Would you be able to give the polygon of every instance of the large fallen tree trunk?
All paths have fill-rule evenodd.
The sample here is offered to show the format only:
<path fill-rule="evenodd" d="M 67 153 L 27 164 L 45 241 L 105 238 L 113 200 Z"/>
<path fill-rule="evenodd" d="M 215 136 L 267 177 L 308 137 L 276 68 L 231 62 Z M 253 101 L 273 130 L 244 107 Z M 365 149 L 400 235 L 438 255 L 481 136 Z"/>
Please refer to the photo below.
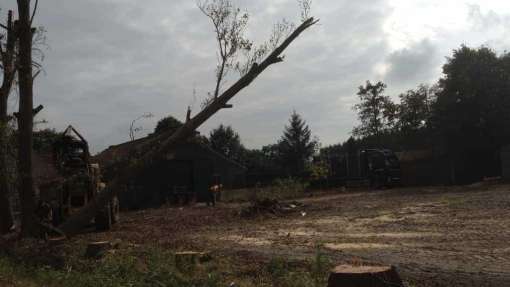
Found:
<path fill-rule="evenodd" d="M 271 53 L 259 64 L 254 63 L 249 71 L 230 87 L 208 105 L 194 117 L 188 121 L 176 131 L 172 133 L 171 131 L 165 132 L 144 146 L 148 149 L 155 146 L 160 148 L 150 150 L 139 160 L 131 164 L 125 169 L 121 170 L 117 176 L 108 184 L 108 188 L 77 213 L 71 217 L 58 227 L 68 235 L 75 234 L 85 225 L 92 220 L 97 210 L 106 204 L 110 198 L 119 193 L 122 188 L 122 184 L 139 174 L 147 166 L 158 159 L 194 134 L 195 130 L 221 109 L 226 108 L 229 100 L 230 100 L 243 89 L 249 85 L 269 66 L 283 61 L 284 57 L 282 54 L 287 47 L 304 31 L 318 22 L 313 18 L 309 18 L 302 23 Z"/>

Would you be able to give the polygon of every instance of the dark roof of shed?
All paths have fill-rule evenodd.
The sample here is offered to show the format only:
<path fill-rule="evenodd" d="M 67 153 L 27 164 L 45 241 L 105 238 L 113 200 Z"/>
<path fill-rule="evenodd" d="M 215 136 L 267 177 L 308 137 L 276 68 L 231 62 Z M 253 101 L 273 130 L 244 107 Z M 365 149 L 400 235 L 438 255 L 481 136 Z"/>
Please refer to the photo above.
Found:
<path fill-rule="evenodd" d="M 102 166 L 107 166 L 113 163 L 119 159 L 128 157 L 132 152 L 136 151 L 136 149 L 140 148 L 150 140 L 153 138 L 150 134 L 149 136 L 132 141 L 127 142 L 116 145 L 113 145 L 93 157 L 93 160 L 99 162 Z M 186 145 L 192 145 L 197 148 L 199 148 L 213 155 L 230 164 L 242 169 L 246 169 L 247 168 L 235 161 L 226 157 L 220 153 L 214 150 L 210 147 L 194 138 L 192 138 L 187 141 Z M 178 152 L 179 147 L 177 147 L 173 153 Z"/>

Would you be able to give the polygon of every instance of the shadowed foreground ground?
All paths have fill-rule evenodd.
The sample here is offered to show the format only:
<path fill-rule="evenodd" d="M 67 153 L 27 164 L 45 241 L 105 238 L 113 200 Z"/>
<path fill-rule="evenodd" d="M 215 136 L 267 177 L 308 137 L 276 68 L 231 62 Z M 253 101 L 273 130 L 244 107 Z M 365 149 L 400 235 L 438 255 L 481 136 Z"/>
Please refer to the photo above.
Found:
<path fill-rule="evenodd" d="M 318 244 L 322 245 L 324 253 L 335 263 L 349 262 L 359 264 L 369 261 L 397 266 L 404 280 L 415 286 L 503 286 L 510 281 L 510 218 L 510 185 L 483 185 L 479 184 L 465 187 L 446 188 L 442 187 L 410 188 L 376 191 L 329 192 L 300 200 L 305 206 L 292 213 L 276 216 L 267 214 L 248 219 L 238 216 L 243 204 L 220 204 L 215 209 L 201 206 L 178 208 L 171 208 L 125 213 L 121 224 L 112 233 L 90 234 L 84 237 L 109 239 L 116 238 L 140 244 L 156 243 L 172 250 L 205 250 L 246 261 L 252 264 L 265 264 L 270 258 L 279 257 L 299 263 L 314 256 Z"/>
<path fill-rule="evenodd" d="M 510 185 L 487 185 L 480 184 L 464 187 L 448 187 L 403 188 L 377 191 L 328 191 L 298 200 L 292 212 L 275 215 L 264 213 L 247 218 L 239 215 L 248 203 L 221 203 L 215 208 L 198 205 L 192 207 L 164 208 L 123 213 L 121 222 L 109 233 L 86 232 L 52 249 L 38 242 L 37 249 L 29 245 L 0 260 L 0 272 L 15 272 L 19 265 L 17 257 L 33 265 L 36 257 L 43 262 L 16 275 L 0 274 L 0 283 L 11 282 L 4 286 L 39 286 L 37 282 L 52 283 L 56 280 L 74 280 L 70 275 L 80 277 L 90 271 L 93 276 L 83 277 L 92 281 L 91 285 L 83 284 L 78 286 L 96 286 L 98 278 L 126 278 L 125 274 L 132 274 L 125 282 L 152 282 L 157 279 L 148 265 L 169 266 L 167 270 L 158 275 L 173 276 L 172 253 L 178 251 L 208 251 L 214 260 L 203 268 L 203 272 L 187 280 L 187 276 L 175 286 L 186 286 L 183 282 L 195 282 L 197 276 L 207 281 L 214 272 L 220 283 L 206 286 L 222 286 L 227 282 L 235 281 L 244 286 L 323 286 L 324 282 L 309 284 L 318 278 L 313 269 L 317 262 L 318 246 L 330 264 L 359 264 L 376 263 L 396 266 L 405 282 L 410 286 L 506 286 L 510 280 L 510 217 Z M 120 243 L 104 260 L 96 261 L 83 258 L 83 252 L 88 241 L 107 240 Z M 302 284 L 296 285 L 296 280 L 284 274 L 285 280 L 277 283 L 283 270 L 299 276 L 308 272 Z M 34 269 L 43 274 L 31 279 Z M 121 281 L 104 286 L 123 286 Z M 172 276 L 164 282 L 175 282 Z M 52 257 L 51 262 L 44 263 L 47 257 Z M 320 272 L 319 279 L 328 277 Z"/>

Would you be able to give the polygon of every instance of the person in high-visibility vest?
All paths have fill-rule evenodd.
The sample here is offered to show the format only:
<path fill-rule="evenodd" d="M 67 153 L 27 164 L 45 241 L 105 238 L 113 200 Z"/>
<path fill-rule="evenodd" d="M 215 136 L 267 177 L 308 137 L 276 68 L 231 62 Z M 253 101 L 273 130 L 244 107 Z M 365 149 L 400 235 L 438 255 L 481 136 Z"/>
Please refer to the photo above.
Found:
<path fill-rule="evenodd" d="M 223 185 L 219 182 L 221 182 L 220 177 L 219 175 L 214 175 L 213 178 L 213 183 L 209 188 L 208 193 L 207 206 L 215 206 L 216 201 L 220 194 L 223 187 Z"/>

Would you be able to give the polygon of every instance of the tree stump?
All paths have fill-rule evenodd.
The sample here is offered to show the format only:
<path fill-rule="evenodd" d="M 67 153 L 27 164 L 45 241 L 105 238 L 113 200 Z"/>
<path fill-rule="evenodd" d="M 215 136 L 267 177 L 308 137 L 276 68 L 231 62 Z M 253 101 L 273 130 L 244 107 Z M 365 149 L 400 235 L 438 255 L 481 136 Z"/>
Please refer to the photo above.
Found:
<path fill-rule="evenodd" d="M 331 271 L 328 281 L 328 287 L 382 287 L 388 287 L 403 286 L 403 283 L 394 266 L 363 266 L 343 265 L 339 265 Z"/>
<path fill-rule="evenodd" d="M 87 250 L 86 248 L 85 256 L 91 258 L 98 258 L 104 255 L 105 252 L 109 249 L 110 249 L 111 245 L 109 241 L 102 241 L 98 242 L 92 242 L 87 245 Z"/>

